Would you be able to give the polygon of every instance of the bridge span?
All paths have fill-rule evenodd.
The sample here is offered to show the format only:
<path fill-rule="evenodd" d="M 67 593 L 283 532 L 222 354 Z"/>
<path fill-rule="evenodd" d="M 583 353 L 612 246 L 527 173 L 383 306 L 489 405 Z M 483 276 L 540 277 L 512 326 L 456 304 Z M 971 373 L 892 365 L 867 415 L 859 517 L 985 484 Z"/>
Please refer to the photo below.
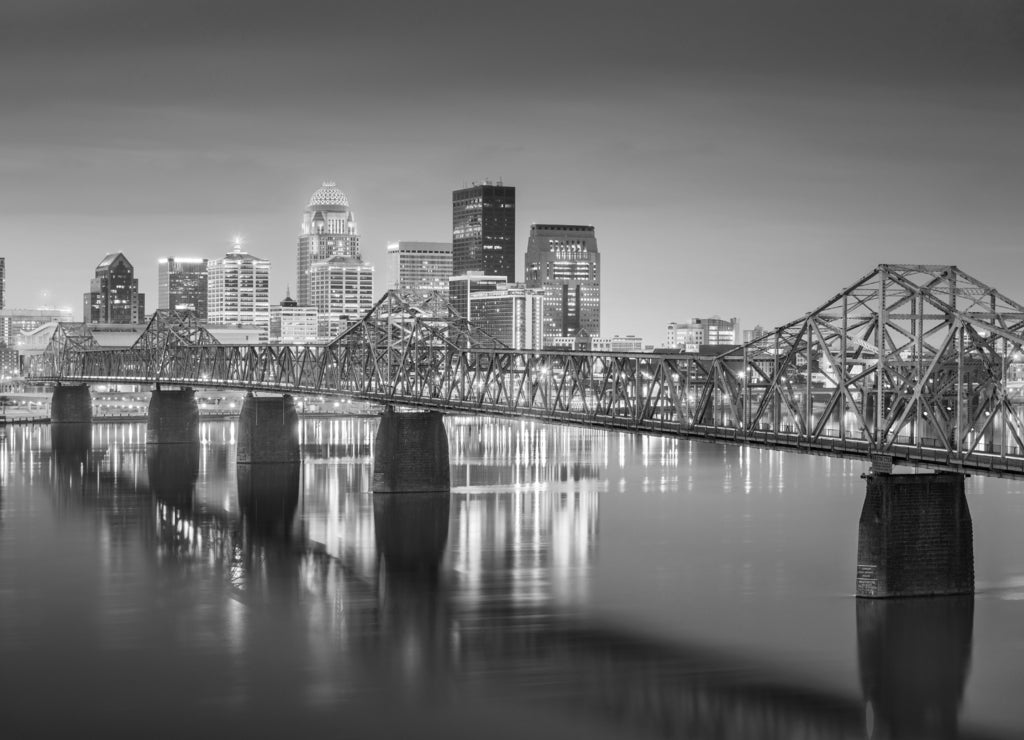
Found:
<path fill-rule="evenodd" d="M 1024 477 L 1024 419 L 1019 375 L 1024 371 L 1024 306 L 952 266 L 882 264 L 805 315 L 745 344 L 713 356 L 663 353 L 618 354 L 514 349 L 502 344 L 454 312 L 439 294 L 417 298 L 389 292 L 357 323 L 328 344 L 306 345 L 222 345 L 190 314 L 158 311 L 134 344 L 126 348 L 101 347 L 86 325 L 59 325 L 45 351 L 29 362 L 29 377 L 61 383 L 149 382 L 157 387 L 150 408 L 150 442 L 190 435 L 188 388 L 202 385 L 290 394 L 330 395 L 443 412 L 502 415 L 866 459 L 873 464 L 861 525 L 857 594 L 875 596 L 973 592 L 973 542 L 964 489 L 966 473 Z M 438 416 L 428 423 L 407 424 L 387 413 L 378 435 L 377 466 L 404 468 L 374 475 L 393 491 L 417 478 L 430 478 L 431 491 L 448 479 L 447 442 Z M 253 397 L 244 424 L 274 424 L 263 431 L 245 428 L 255 456 L 282 452 L 277 439 L 294 427 L 292 402 Z M 90 417 L 87 386 L 77 395 L 66 393 L 51 415 L 55 422 L 86 421 Z M 891 476 L 894 463 L 947 472 L 912 476 Z M 162 408 L 185 409 L 183 426 L 160 419 Z M 183 398 L 160 397 L 161 384 L 185 389 Z"/>
<path fill-rule="evenodd" d="M 1024 371 L 1024 307 L 953 266 L 881 265 L 809 313 L 749 343 L 714 356 L 656 353 L 618 354 L 510 349 L 462 318 L 437 294 L 417 299 L 391 291 L 362 320 L 330 343 L 315 345 L 222 345 L 188 313 L 158 311 L 131 348 L 104 348 L 94 340 L 87 325 L 61 324 L 46 350 L 28 364 L 30 378 L 68 383 L 131 382 L 336 396 L 448 412 L 532 417 L 537 419 L 869 459 L 881 465 L 900 464 L 991 475 L 1024 476 L 1024 399 L 1017 376 Z"/>

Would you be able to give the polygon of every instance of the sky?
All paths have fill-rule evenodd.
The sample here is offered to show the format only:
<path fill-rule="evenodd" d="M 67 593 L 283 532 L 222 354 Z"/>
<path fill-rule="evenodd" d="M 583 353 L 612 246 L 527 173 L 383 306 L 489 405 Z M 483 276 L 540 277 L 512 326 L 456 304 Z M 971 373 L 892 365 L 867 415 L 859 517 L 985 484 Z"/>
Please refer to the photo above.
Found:
<path fill-rule="evenodd" d="M 650 345 L 663 342 L 666 323 L 701 316 L 738 316 L 743 327 L 781 325 L 817 307 L 879 263 L 953 264 L 1020 301 L 1024 292 L 1024 2 L 1009 0 L 679 0 L 672 2 L 394 2 L 215 0 L 4 0 L 0 5 L 0 255 L 7 257 L 7 306 L 70 305 L 80 316 L 81 296 L 105 253 L 122 250 L 134 265 L 150 311 L 156 307 L 156 259 L 167 255 L 219 257 L 240 233 L 251 252 L 272 261 L 271 300 L 295 284 L 296 245 L 302 210 L 322 181 L 333 180 L 348 196 L 359 226 L 364 257 L 377 266 L 377 291 L 384 290 L 386 243 L 395 240 L 451 241 L 451 191 L 475 180 L 499 179 L 517 188 L 517 271 L 521 278 L 530 223 L 594 224 L 602 260 L 602 334 L 641 334 Z"/>

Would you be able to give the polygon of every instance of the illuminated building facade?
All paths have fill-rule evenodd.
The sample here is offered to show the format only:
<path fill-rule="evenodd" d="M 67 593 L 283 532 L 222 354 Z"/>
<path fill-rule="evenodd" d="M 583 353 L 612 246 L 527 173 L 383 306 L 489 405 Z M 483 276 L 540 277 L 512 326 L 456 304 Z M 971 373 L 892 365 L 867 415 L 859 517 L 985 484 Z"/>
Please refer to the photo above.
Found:
<path fill-rule="evenodd" d="M 289 295 L 278 304 L 270 306 L 269 331 L 269 341 L 273 343 L 287 343 L 300 344 L 313 343 L 318 340 L 319 322 L 319 311 L 313 306 L 301 306 Z"/>
<path fill-rule="evenodd" d="M 83 296 L 83 320 L 87 323 L 114 324 L 137 324 L 145 321 L 145 296 L 138 290 L 138 281 L 134 276 L 134 268 L 124 255 L 120 253 L 107 254 L 95 270 L 95 276 L 90 282 L 90 291 Z"/>
<path fill-rule="evenodd" d="M 208 261 L 208 320 L 211 324 L 260 326 L 266 332 L 269 320 L 269 282 L 270 262 L 243 251 L 240 239 L 236 239 L 233 250 L 221 258 Z"/>
<path fill-rule="evenodd" d="M 452 276 L 448 281 L 449 289 L 449 302 L 452 308 L 458 316 L 472 321 L 470 300 L 469 295 L 483 291 L 493 291 L 506 285 L 506 279 L 504 275 L 498 276 L 486 275 L 479 271 L 471 271 L 465 274 Z"/>
<path fill-rule="evenodd" d="M 352 258 L 359 258 L 359 239 L 357 225 L 345 194 L 332 182 L 324 182 L 322 187 L 313 193 L 304 213 L 298 243 L 297 266 L 297 304 L 302 305 L 313 305 L 311 290 L 311 272 L 313 264 L 337 256 Z"/>
<path fill-rule="evenodd" d="M 515 282 L 515 187 L 486 181 L 452 192 L 453 220 L 453 274 L 457 276 L 472 271 L 479 271 L 486 275 L 505 277 L 507 282 Z"/>
<path fill-rule="evenodd" d="M 409 292 L 448 291 L 448 280 L 453 274 L 452 243 L 434 242 L 398 241 L 387 244 L 387 289 L 394 289 Z"/>
<path fill-rule="evenodd" d="M 510 348 L 520 350 L 541 349 L 543 345 L 543 311 L 544 295 L 542 290 L 526 288 L 517 284 L 500 284 L 493 290 L 470 293 L 468 297 L 470 318 L 474 325 Z"/>
<path fill-rule="evenodd" d="M 600 335 L 601 292 L 600 287 L 600 260 L 594 227 L 587 225 L 561 225 L 535 224 L 531 228 L 526 254 L 525 281 L 527 287 L 543 289 L 544 293 L 544 346 L 555 346 L 555 339 L 578 336 L 582 333 L 591 337 Z"/>
<path fill-rule="evenodd" d="M 310 304 L 318 310 L 320 318 L 320 329 L 319 334 L 321 338 L 333 338 L 347 329 L 349 325 L 361 319 L 373 307 L 373 295 L 374 267 L 355 256 L 336 255 L 327 259 L 313 262 L 309 271 L 310 283 L 309 288 Z"/>
<path fill-rule="evenodd" d="M 199 320 L 206 320 L 208 313 L 207 301 L 208 293 L 208 260 L 204 258 L 193 258 L 169 257 L 158 260 L 158 308 L 162 310 L 184 310 L 193 311 Z"/>

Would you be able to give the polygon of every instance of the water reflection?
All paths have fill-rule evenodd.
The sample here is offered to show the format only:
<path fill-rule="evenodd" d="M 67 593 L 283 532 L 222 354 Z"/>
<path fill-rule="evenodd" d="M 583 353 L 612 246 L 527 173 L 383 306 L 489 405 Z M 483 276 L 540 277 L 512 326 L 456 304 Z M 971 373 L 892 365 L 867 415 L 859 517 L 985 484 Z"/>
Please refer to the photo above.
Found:
<path fill-rule="evenodd" d="M 857 631 L 861 682 L 867 707 L 869 737 L 881 740 L 900 738 L 927 740 L 959 737 L 958 717 L 969 668 L 973 630 L 974 596 L 857 601 Z"/>
<path fill-rule="evenodd" d="M 532 423 L 453 421 L 461 463 L 474 481 L 450 494 L 371 494 L 362 454 L 329 457 L 332 451 L 360 451 L 373 437 L 372 423 L 351 424 L 345 433 L 366 436 L 344 443 L 334 440 L 300 466 L 235 466 L 228 431 L 207 428 L 202 447 L 150 445 L 127 427 L 99 429 L 93 440 L 53 438 L 52 470 L 44 486 L 28 487 L 32 465 L 7 467 L 34 496 L 53 496 L 95 516 L 106 559 L 99 564 L 101 586 L 83 596 L 110 651 L 137 650 L 119 666 L 126 676 L 144 674 L 154 696 L 175 695 L 180 704 L 255 730 L 270 716 L 296 731 L 346 708 L 346 727 L 361 727 L 360 735 L 393 736 L 466 735 L 564 737 L 566 727 L 603 737 L 864 738 L 866 705 L 870 706 L 869 737 L 977 737 L 956 732 L 971 650 L 973 601 L 848 602 L 855 611 L 862 694 L 823 687 L 778 666 L 707 647 L 696 637 L 658 635 L 593 610 L 599 539 L 600 494 L 607 475 L 590 480 L 604 456 L 644 475 L 669 476 L 678 442 L 652 444 L 613 434 L 584 433 L 577 437 Z M 70 668 L 65 683 L 76 686 L 76 712 L 104 702 L 104 691 Z M 11 706 L 43 706 L 23 685 L 13 692 Z M 83 584 L 48 572 L 62 599 Z M 40 660 L 38 655 L 6 652 L 14 669 Z M 41 450 L 27 437 L 16 447 L 22 463 Z M 683 626 L 702 606 L 698 595 L 676 616 Z M 134 698 L 145 714 L 160 710 L 143 696 Z M 528 717 L 519 726 L 498 720 L 512 713 Z M 106 546 L 112 531 L 120 532 L 121 551 Z M 38 642 L 51 635 L 19 628 Z M 493 717 L 479 707 L 502 708 Z M 524 485 L 504 484 L 511 474 Z"/>

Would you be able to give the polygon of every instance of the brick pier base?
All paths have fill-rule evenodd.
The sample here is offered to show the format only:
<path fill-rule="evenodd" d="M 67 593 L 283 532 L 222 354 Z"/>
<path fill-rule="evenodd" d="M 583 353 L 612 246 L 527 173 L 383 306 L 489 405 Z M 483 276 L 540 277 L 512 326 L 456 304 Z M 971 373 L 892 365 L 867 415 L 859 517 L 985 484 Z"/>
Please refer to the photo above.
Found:
<path fill-rule="evenodd" d="M 298 415 L 291 395 L 257 397 L 249 393 L 244 400 L 238 422 L 236 461 L 240 464 L 263 463 L 297 463 L 301 460 L 298 439 Z"/>
<path fill-rule="evenodd" d="M 397 413 L 389 408 L 382 415 L 375 439 L 374 456 L 373 491 L 380 493 L 444 492 L 450 491 L 450 475 L 448 441 L 442 414 L 438 412 Z"/>
<path fill-rule="evenodd" d="M 152 392 L 148 408 L 147 429 L 147 444 L 180 444 L 191 445 L 198 441 L 199 412 L 194 390 L 190 388 L 176 390 L 157 389 Z"/>
<path fill-rule="evenodd" d="M 90 424 L 92 420 L 92 406 L 90 389 L 88 385 L 58 385 L 54 387 L 51 399 L 51 409 L 50 414 L 51 422 L 55 424 L 67 423 L 76 424 L 81 423 Z"/>
<path fill-rule="evenodd" d="M 880 598 L 974 593 L 973 542 L 972 523 L 964 492 L 965 475 L 950 473 L 929 474 L 878 474 L 867 477 L 867 492 L 859 524 L 856 593 L 858 597 Z"/>

